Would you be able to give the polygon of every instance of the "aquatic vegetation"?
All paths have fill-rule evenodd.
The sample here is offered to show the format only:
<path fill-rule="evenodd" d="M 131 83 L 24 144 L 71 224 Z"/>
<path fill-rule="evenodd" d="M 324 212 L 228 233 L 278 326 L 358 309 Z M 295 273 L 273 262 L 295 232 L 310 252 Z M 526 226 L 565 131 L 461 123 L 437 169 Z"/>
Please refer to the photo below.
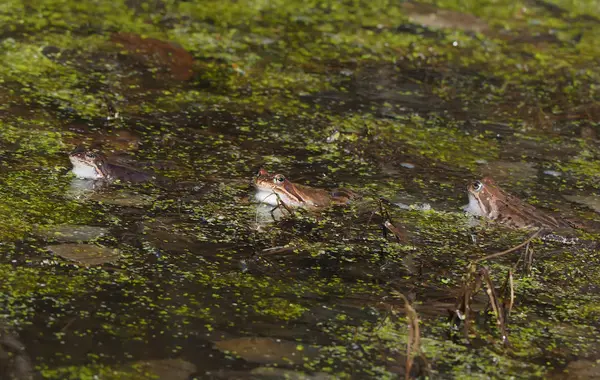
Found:
<path fill-rule="evenodd" d="M 463 214 L 467 183 L 487 170 L 522 169 L 521 178 L 505 178 L 502 185 L 551 211 L 565 211 L 594 225 L 600 217 L 574 194 L 594 194 L 598 187 L 599 155 L 597 151 L 600 14 L 595 1 L 516 2 L 351 0 L 346 2 L 263 0 L 185 2 L 170 0 L 152 2 L 44 0 L 33 6 L 18 0 L 4 3 L 0 15 L 4 35 L 0 57 L 0 215 L 0 313 L 4 323 L 14 329 L 39 373 L 46 378 L 140 378 L 176 372 L 184 378 L 192 376 L 314 376 L 404 378 L 408 362 L 411 374 L 450 377 L 539 378 L 571 366 L 572 359 L 598 357 L 597 330 L 600 256 L 594 244 L 600 237 L 594 228 L 576 234 L 584 243 L 566 246 L 533 238 L 521 248 L 529 233 L 471 219 Z M 260 167 L 285 173 L 292 181 L 329 190 L 346 186 L 362 196 L 355 202 L 316 213 L 303 209 L 279 217 L 263 216 L 252 201 L 252 175 Z M 143 184 L 115 183 L 105 186 L 73 182 L 67 153 L 79 144 L 103 148 L 111 160 L 165 176 L 169 181 Z M 88 268 L 79 248 L 107 253 Z M 135 144 L 114 144 L 120 131 L 135 136 Z"/>

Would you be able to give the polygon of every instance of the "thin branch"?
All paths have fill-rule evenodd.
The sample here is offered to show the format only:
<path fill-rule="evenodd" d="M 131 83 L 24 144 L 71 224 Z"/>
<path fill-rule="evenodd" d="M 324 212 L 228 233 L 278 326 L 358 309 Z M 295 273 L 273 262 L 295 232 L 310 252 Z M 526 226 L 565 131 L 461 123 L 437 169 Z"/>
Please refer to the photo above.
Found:
<path fill-rule="evenodd" d="M 488 255 L 482 258 L 475 260 L 474 263 L 478 263 L 485 260 L 502 256 L 515 251 L 527 245 L 534 239 L 540 235 L 543 230 L 544 229 L 539 229 L 531 236 L 525 241 L 516 246 L 515 246 L 504 251 L 503 251 Z"/>

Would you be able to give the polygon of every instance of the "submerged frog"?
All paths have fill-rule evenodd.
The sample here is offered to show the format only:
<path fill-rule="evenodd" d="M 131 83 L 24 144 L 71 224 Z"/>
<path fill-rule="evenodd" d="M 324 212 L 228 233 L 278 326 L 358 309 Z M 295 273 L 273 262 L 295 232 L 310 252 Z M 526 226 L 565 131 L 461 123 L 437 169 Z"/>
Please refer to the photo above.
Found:
<path fill-rule="evenodd" d="M 542 228 L 551 230 L 562 229 L 568 229 L 571 227 L 569 223 L 560 219 L 557 219 L 537 209 L 533 206 L 524 202 L 515 196 L 507 193 L 498 186 L 493 179 L 487 177 L 480 180 L 476 180 L 467 186 L 469 202 L 465 209 L 468 213 L 490 219 L 513 228 Z"/>
<path fill-rule="evenodd" d="M 254 184 L 257 189 L 255 197 L 260 202 L 276 206 L 282 203 L 286 206 L 291 207 L 321 208 L 336 204 L 346 204 L 352 199 L 356 197 L 356 194 L 349 190 L 343 189 L 336 189 L 332 191 L 292 183 L 281 174 L 271 174 L 261 168 L 257 173 L 254 179 Z"/>
<path fill-rule="evenodd" d="M 131 182 L 143 182 L 151 180 L 153 177 L 150 175 L 125 166 L 109 163 L 105 156 L 100 153 L 87 150 L 77 149 L 69 154 L 69 158 L 73 166 L 72 171 L 75 176 L 82 179 L 101 180 L 111 181 L 116 180 Z"/>

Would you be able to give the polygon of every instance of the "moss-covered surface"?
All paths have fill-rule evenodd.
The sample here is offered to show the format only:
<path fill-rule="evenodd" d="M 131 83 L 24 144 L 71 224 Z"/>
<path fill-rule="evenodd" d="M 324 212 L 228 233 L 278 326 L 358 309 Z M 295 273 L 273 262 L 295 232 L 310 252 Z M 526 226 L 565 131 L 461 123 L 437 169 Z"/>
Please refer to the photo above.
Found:
<path fill-rule="evenodd" d="M 105 1 L 6 1 L 0 8 L 2 37 L 0 53 L 0 283 L 2 324 L 16 331 L 37 372 L 44 378 L 157 378 L 156 360 L 176 359 L 195 368 L 194 377 L 258 376 L 258 366 L 275 366 L 275 361 L 217 349 L 213 342 L 244 337 L 274 338 L 298 343 L 289 355 L 307 355 L 282 367 L 307 373 L 324 372 L 339 378 L 403 378 L 408 328 L 402 305 L 393 295 L 395 290 L 409 296 L 420 318 L 422 358 L 413 374 L 438 378 L 537 378 L 559 372 L 575 359 L 598 360 L 600 257 L 596 248 L 598 215 L 584 206 L 568 203 L 562 196 L 598 192 L 600 87 L 600 7 L 597 1 L 359 1 Z M 474 226 L 461 212 L 467 182 L 484 174 L 493 174 L 504 187 L 536 204 L 587 222 L 586 241 L 572 246 L 534 240 L 534 263 L 526 271 L 516 253 L 484 262 L 498 291 L 511 267 L 514 274 L 515 304 L 507 323 L 509 346 L 504 345 L 492 314 L 484 311 L 487 299 L 483 291 L 474 296 L 475 317 L 467 334 L 449 322 L 472 260 L 523 242 L 528 234 L 486 223 Z M 329 188 L 342 185 L 362 194 L 362 200 L 318 213 L 299 211 L 275 223 L 257 223 L 263 216 L 252 201 L 251 176 L 261 166 L 304 184 Z M 77 144 L 94 145 L 145 170 L 153 169 L 172 182 L 143 185 L 116 184 L 95 190 L 78 190 L 68 170 L 67 152 Z M 53 242 L 38 234 L 39 227 L 74 224 L 108 227 L 110 233 L 91 243 L 120 249 L 119 261 L 95 268 L 77 267 L 45 250 Z M 433 210 L 387 208 L 395 223 L 408 229 L 411 241 L 400 243 L 383 232 L 378 197 L 416 205 L 429 202 Z M 110 202 L 121 190 L 141 194 L 152 203 Z M 519 166 L 529 177 L 510 176 Z"/>

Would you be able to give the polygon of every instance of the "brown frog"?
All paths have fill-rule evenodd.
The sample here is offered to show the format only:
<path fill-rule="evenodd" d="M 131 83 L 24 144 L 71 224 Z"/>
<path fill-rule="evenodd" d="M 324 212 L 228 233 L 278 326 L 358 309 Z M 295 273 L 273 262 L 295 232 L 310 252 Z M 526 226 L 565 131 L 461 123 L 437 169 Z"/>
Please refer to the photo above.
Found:
<path fill-rule="evenodd" d="M 271 174 L 261 168 L 257 173 L 254 179 L 254 184 L 257 190 L 255 197 L 259 202 L 277 206 L 282 202 L 285 206 L 292 207 L 321 208 L 336 204 L 346 204 L 352 199 L 356 197 L 356 194 L 349 190 L 343 189 L 336 189 L 332 191 L 292 183 L 281 174 Z"/>
<path fill-rule="evenodd" d="M 534 206 L 524 202 L 515 196 L 507 193 L 498 186 L 493 179 L 487 177 L 480 180 L 476 180 L 467 186 L 469 203 L 464 210 L 474 215 L 484 217 L 514 228 L 542 228 L 550 230 L 565 229 L 570 229 L 571 225 L 564 220 L 555 218 L 535 208 Z"/>
<path fill-rule="evenodd" d="M 101 153 L 78 148 L 69 154 L 69 158 L 73 166 L 72 171 L 75 176 L 82 179 L 101 180 L 111 181 L 118 180 L 129 182 L 145 182 L 154 178 L 150 175 L 125 166 L 115 164 L 108 162 L 105 156 Z"/>

